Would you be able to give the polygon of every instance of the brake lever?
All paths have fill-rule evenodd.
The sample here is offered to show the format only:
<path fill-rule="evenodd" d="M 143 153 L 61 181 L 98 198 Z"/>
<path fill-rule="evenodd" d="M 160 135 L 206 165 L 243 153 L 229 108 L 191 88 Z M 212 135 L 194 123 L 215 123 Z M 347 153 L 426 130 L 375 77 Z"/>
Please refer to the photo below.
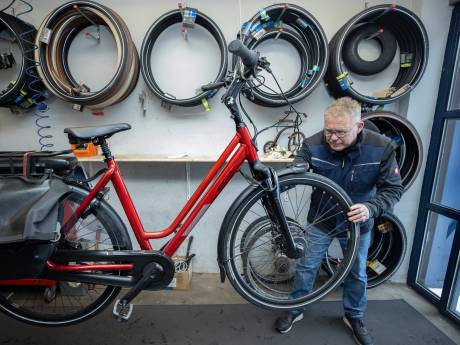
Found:
<path fill-rule="evenodd" d="M 229 75 L 228 75 L 225 77 L 220 81 L 214 83 L 210 83 L 202 86 L 200 88 L 201 91 L 210 91 L 218 89 L 222 87 L 223 87 L 227 88 L 231 83 L 233 81 L 233 77 Z"/>
<path fill-rule="evenodd" d="M 259 59 L 258 66 L 263 69 L 270 73 L 272 73 L 272 71 L 270 67 L 270 62 L 265 58 L 267 57 L 260 57 Z"/>

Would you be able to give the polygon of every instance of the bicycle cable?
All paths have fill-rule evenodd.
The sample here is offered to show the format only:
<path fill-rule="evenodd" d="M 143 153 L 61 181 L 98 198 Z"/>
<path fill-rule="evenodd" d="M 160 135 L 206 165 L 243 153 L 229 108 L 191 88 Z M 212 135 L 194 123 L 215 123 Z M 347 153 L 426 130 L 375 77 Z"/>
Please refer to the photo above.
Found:
<path fill-rule="evenodd" d="M 271 75 L 280 91 L 278 92 L 265 84 L 261 84 L 275 94 L 277 94 L 284 98 L 289 108 L 288 112 L 293 111 L 296 115 L 294 122 L 294 127 L 295 131 L 300 131 L 300 125 L 303 123 L 302 118 L 302 114 L 295 108 L 291 102 L 285 95 L 276 77 L 270 69 L 269 74 Z M 263 129 L 257 132 L 253 138 L 254 141 L 256 141 L 258 135 L 264 132 L 269 129 L 274 128 L 282 128 L 288 126 L 280 126 L 280 123 L 288 117 L 289 113 L 274 124 Z M 258 77 L 254 78 L 260 82 Z"/>
<path fill-rule="evenodd" d="M 12 0 L 9 5 L 8 5 L 2 9 L 1 8 L 0 12 L 3 12 L 11 7 L 16 1 L 17 0 Z"/>

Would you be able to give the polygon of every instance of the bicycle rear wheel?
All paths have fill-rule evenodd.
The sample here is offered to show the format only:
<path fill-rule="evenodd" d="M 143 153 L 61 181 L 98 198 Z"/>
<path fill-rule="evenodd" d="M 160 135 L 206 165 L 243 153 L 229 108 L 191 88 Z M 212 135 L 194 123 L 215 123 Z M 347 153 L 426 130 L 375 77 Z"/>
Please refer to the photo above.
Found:
<path fill-rule="evenodd" d="M 72 282 L 48 280 L 41 280 L 31 286 L 17 285 L 0 285 L 0 310 L 21 321 L 42 326 L 64 326 L 80 322 L 93 316 L 104 309 L 117 295 L 120 290 L 119 287 Z M 101 203 L 99 207 L 95 208 L 84 219 L 80 219 L 66 234 L 62 233 L 61 238 L 57 244 L 56 249 L 101 250 L 127 250 L 132 248 L 127 231 L 113 209 L 105 203 Z M 76 210 L 86 195 L 81 191 L 76 190 L 61 203 L 60 216 L 61 224 Z M 106 274 L 119 275 L 123 272 L 106 272 Z M 90 264 L 90 262 L 79 262 L 67 264 Z"/>
<path fill-rule="evenodd" d="M 275 225 L 269 220 L 261 199 L 265 192 L 260 188 L 256 188 L 247 194 L 233 210 L 232 214 L 223 221 L 223 244 L 220 248 L 220 254 L 227 276 L 234 287 L 247 301 L 264 308 L 274 310 L 285 310 L 303 307 L 324 297 L 336 288 L 343 280 L 351 269 L 359 243 L 359 226 L 348 221 L 346 217 L 351 201 L 344 191 L 332 181 L 319 175 L 307 173 L 302 175 L 290 175 L 280 178 L 280 194 L 292 236 L 296 242 L 302 242 L 306 248 L 305 257 L 297 259 L 288 258 L 285 253 L 285 243 L 284 238 Z M 316 249 L 310 237 L 313 227 L 318 228 L 323 227 L 325 239 L 331 239 L 338 236 L 347 238 L 347 246 L 341 252 L 341 265 L 330 275 L 320 269 L 321 259 L 313 270 L 314 280 L 312 288 L 302 293 L 293 294 L 295 282 L 306 273 L 305 263 L 306 257 Z M 334 224 L 333 228 L 326 228 L 325 223 Z"/>

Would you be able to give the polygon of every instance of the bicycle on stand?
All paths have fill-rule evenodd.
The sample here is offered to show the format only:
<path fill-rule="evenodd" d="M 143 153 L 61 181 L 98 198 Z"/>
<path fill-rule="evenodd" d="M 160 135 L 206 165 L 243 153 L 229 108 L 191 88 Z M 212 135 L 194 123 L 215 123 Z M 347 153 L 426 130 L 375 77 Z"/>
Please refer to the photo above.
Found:
<path fill-rule="evenodd" d="M 0 310 L 21 321 L 44 326 L 61 326 L 80 322 L 92 317 L 109 305 L 124 287 L 127 291 L 114 305 L 113 313 L 119 320 L 128 320 L 133 310 L 132 300 L 143 290 L 161 290 L 167 287 L 174 275 L 174 264 L 171 258 L 233 176 L 240 171 L 243 163 L 247 162 L 251 175 L 244 173 L 250 184 L 237 198 L 228 210 L 219 233 L 217 255 L 222 281 L 227 277 L 238 293 L 251 303 L 270 310 L 285 310 L 302 307 L 322 298 L 340 284 L 350 270 L 355 256 L 359 238 L 359 231 L 356 225 L 347 220 L 346 215 L 352 202 L 339 186 L 324 177 L 307 172 L 307 165 L 292 166 L 278 173 L 259 160 L 255 142 L 243 119 L 240 109 L 247 115 L 240 101 L 240 93 L 249 78 L 255 78 L 262 68 L 271 73 L 268 61 L 236 40 L 230 43 L 229 50 L 240 58 L 235 70 L 221 81 L 204 86 L 202 90 L 214 90 L 223 86 L 227 89 L 221 100 L 229 110 L 236 127 L 236 134 L 186 204 L 168 227 L 159 231 L 145 231 L 106 139 L 117 133 L 131 128 L 127 123 L 95 127 L 68 128 L 64 130 L 72 144 L 92 143 L 100 146 L 106 165 L 93 189 L 69 182 L 72 193 L 60 203 L 60 237 L 56 244 L 56 248 L 34 287 L 25 289 L 17 285 L 0 285 Z M 337 226 L 328 235 L 345 233 L 349 241 L 345 252 L 341 253 L 342 263 L 332 274 L 318 274 L 314 288 L 302 294 L 291 295 L 296 274 L 302 270 L 302 259 L 308 253 L 309 229 L 313 226 L 332 219 Z M 104 199 L 109 180 L 113 185 L 141 250 L 134 250 L 126 227 L 113 209 Z M 153 249 L 150 240 L 162 238 L 173 235 L 162 248 Z M 44 296 L 49 286 L 53 287 L 52 293 Z"/>

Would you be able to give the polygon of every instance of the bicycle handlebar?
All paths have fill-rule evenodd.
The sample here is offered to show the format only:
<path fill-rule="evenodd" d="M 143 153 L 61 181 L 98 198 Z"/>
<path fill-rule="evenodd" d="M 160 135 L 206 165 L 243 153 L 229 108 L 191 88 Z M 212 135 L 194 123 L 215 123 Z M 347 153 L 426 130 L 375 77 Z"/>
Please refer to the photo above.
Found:
<path fill-rule="evenodd" d="M 241 58 L 243 64 L 246 68 L 248 72 L 254 76 L 256 76 L 258 67 L 268 69 L 269 63 L 263 58 L 259 58 L 259 53 L 253 50 L 248 49 L 240 40 L 234 40 L 229 44 L 228 48 L 230 52 Z M 232 83 L 233 77 L 226 76 L 223 80 L 201 86 L 201 90 L 205 92 L 215 90 L 228 85 Z"/>
<path fill-rule="evenodd" d="M 244 65 L 253 72 L 257 68 L 259 60 L 259 53 L 253 50 L 248 49 L 240 40 L 234 40 L 229 44 L 228 48 L 230 52 L 240 57 Z"/>

